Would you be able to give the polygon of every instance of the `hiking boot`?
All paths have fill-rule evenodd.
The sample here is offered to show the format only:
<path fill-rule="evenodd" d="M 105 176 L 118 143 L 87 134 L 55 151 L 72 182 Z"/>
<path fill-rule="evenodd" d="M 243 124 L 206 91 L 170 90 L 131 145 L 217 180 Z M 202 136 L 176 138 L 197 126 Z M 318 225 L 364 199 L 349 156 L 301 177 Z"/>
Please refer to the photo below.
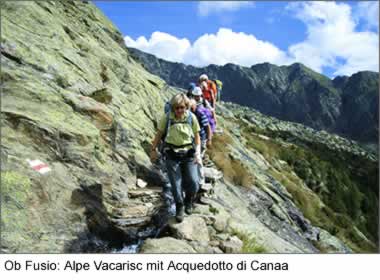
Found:
<path fill-rule="evenodd" d="M 176 218 L 177 222 L 182 222 L 184 218 L 184 208 L 182 204 L 181 206 L 177 206 L 176 209 Z"/>
<path fill-rule="evenodd" d="M 186 204 L 185 209 L 186 214 L 191 215 L 193 211 L 193 207 L 192 203 L 188 203 L 190 204 Z"/>

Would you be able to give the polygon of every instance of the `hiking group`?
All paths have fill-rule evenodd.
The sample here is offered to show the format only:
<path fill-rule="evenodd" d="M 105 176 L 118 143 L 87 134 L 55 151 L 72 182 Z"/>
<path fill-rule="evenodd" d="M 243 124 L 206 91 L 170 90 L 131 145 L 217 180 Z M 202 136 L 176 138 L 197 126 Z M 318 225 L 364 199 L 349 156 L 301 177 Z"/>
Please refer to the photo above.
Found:
<path fill-rule="evenodd" d="M 165 192 L 173 197 L 176 208 L 176 219 L 179 223 L 184 219 L 185 211 L 189 216 L 192 212 L 193 204 L 200 188 L 204 183 L 203 166 L 205 159 L 205 151 L 212 146 L 212 137 L 215 132 L 217 123 L 216 112 L 215 113 L 216 103 L 220 98 L 222 83 L 218 80 L 209 80 L 208 75 L 202 74 L 197 83 L 190 83 L 187 93 L 180 93 L 174 96 L 165 106 L 165 114 L 161 119 L 158 126 L 158 130 L 152 142 L 152 148 L 150 156 L 152 162 L 156 162 L 160 158 L 163 168 L 167 174 L 168 181 Z"/>

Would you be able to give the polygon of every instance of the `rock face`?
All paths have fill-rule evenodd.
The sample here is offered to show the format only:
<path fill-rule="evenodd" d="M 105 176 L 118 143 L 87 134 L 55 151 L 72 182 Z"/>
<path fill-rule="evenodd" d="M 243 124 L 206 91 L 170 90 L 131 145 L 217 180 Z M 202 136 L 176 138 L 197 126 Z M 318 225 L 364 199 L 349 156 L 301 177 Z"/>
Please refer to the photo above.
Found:
<path fill-rule="evenodd" d="M 58 2 L 2 2 L 2 38 L 1 42 L 2 82 L 2 183 L 2 251 L 7 252 L 45 252 L 86 251 L 88 235 L 92 233 L 118 247 L 137 238 L 137 233 L 156 222 L 152 217 L 160 208 L 160 193 L 155 198 L 146 193 L 135 198 L 129 198 L 128 190 L 136 187 L 136 177 L 147 177 L 149 188 L 158 183 L 155 173 L 151 172 L 149 160 L 144 148 L 154 135 L 156 123 L 163 111 L 165 96 L 174 92 L 171 88 L 159 93 L 165 84 L 162 80 L 148 73 L 130 57 L 123 43 L 122 35 L 98 10 L 93 4 L 79 1 Z M 42 175 L 28 165 L 27 160 L 41 160 L 52 170 Z M 152 203 L 153 207 L 136 208 L 142 200 L 146 203 Z"/>
<path fill-rule="evenodd" d="M 193 214 L 177 225 L 170 222 L 173 211 L 163 193 L 165 177 L 159 167 L 150 162 L 148 154 L 166 100 L 179 91 L 148 72 L 132 58 L 119 31 L 99 11 L 91 2 L 69 1 L 57 2 L 6 2 L 2 4 L 1 75 L 2 81 L 1 214 L 1 252 L 23 253 L 94 252 L 127 251 L 124 246 L 142 244 L 138 251 L 145 253 L 189 253 L 332 252 L 373 252 L 377 250 L 378 158 L 374 153 L 368 152 L 355 142 L 324 132 L 265 116 L 252 109 L 229 103 L 220 103 L 218 124 L 220 133 L 215 135 L 212 148 L 208 152 L 211 165 L 205 169 L 206 182 L 202 196 L 196 203 Z M 335 82 L 343 88 L 349 78 Z M 365 102 L 359 98 L 354 102 Z"/>
<path fill-rule="evenodd" d="M 231 64 L 221 66 L 211 65 L 203 68 L 199 68 L 179 63 L 169 62 L 136 49 L 130 48 L 132 56 L 140 61 L 148 71 L 163 78 L 166 82 L 172 85 L 186 88 L 190 81 L 196 81 L 201 74 L 207 73 L 210 78 L 223 80 L 222 100 L 235 103 L 256 109 L 264 114 L 288 121 L 298 122 L 317 129 L 322 129 L 340 134 L 352 139 L 376 144 L 378 140 L 378 106 L 379 102 L 378 91 L 379 86 L 378 82 L 379 78 L 378 73 L 366 71 L 355 74 L 350 77 L 337 77 L 332 80 L 298 63 L 288 66 L 278 66 L 267 63 L 257 64 L 249 68 Z"/>

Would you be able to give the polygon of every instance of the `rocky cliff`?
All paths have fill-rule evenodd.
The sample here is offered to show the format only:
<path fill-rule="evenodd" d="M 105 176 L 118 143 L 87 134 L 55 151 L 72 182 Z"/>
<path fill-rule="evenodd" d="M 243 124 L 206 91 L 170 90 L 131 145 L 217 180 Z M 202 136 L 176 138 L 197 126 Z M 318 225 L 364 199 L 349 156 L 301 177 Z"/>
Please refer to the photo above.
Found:
<path fill-rule="evenodd" d="M 378 90 L 379 86 L 378 82 L 379 78 L 378 73 L 366 71 L 357 73 L 349 77 L 337 77 L 332 80 L 325 76 L 315 72 L 299 63 L 288 66 L 278 66 L 267 63 L 254 65 L 249 68 L 231 64 L 221 66 L 211 65 L 203 68 L 199 68 L 179 63 L 169 62 L 138 50 L 131 47 L 130 51 L 134 58 L 141 62 L 148 71 L 159 76 L 172 85 L 186 88 L 190 81 L 196 81 L 200 74 L 207 73 L 212 79 L 221 79 L 224 83 L 223 100 L 236 103 L 256 109 L 263 113 L 283 120 L 301 123 L 319 130 L 323 129 L 365 143 L 371 143 L 377 145 L 378 139 L 378 107 L 379 103 Z"/>
<path fill-rule="evenodd" d="M 372 252 L 377 250 L 378 190 L 377 156 L 364 150 L 355 142 L 299 125 L 280 121 L 248 108 L 225 102 L 219 106 L 221 134 L 216 134 L 213 149 L 208 152 L 214 166 L 206 169 L 208 183 L 204 188 L 205 194 L 195 209 L 195 213 L 180 224 L 173 224 L 170 217 L 172 210 L 167 204 L 162 194 L 163 180 L 161 172 L 149 162 L 148 151 L 166 100 L 181 89 L 169 86 L 160 78 L 146 71 L 130 54 L 119 31 L 92 3 L 76 1 L 52 2 L 2 2 L 1 21 L 2 140 L 1 147 L 1 252 L 127 252 L 131 249 L 143 252 Z"/>

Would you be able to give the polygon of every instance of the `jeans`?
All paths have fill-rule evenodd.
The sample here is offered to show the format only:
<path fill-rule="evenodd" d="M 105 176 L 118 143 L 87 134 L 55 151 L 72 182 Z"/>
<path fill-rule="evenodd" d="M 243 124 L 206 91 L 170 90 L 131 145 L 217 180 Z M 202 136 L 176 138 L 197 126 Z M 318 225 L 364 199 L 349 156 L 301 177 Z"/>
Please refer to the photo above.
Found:
<path fill-rule="evenodd" d="M 177 206 L 182 206 L 185 204 L 192 203 L 199 188 L 198 183 L 198 170 L 193 158 L 177 159 L 173 159 L 169 157 L 166 160 L 166 167 L 168 175 L 169 180 L 171 184 L 171 188 L 175 202 Z M 183 192 L 186 192 L 184 197 Z"/>
<path fill-rule="evenodd" d="M 207 149 L 206 142 L 207 144 L 207 139 L 201 141 L 201 159 L 202 159 L 201 163 L 197 164 L 198 174 L 199 183 L 199 187 L 205 183 L 205 179 L 203 169 L 203 160 Z"/>
<path fill-rule="evenodd" d="M 163 191 L 162 195 L 166 205 L 170 207 L 174 202 L 174 200 L 171 189 L 171 185 L 169 181 L 167 172 L 166 167 L 166 160 L 164 156 L 162 154 L 158 161 L 158 168 L 160 176 L 163 182 Z"/>

